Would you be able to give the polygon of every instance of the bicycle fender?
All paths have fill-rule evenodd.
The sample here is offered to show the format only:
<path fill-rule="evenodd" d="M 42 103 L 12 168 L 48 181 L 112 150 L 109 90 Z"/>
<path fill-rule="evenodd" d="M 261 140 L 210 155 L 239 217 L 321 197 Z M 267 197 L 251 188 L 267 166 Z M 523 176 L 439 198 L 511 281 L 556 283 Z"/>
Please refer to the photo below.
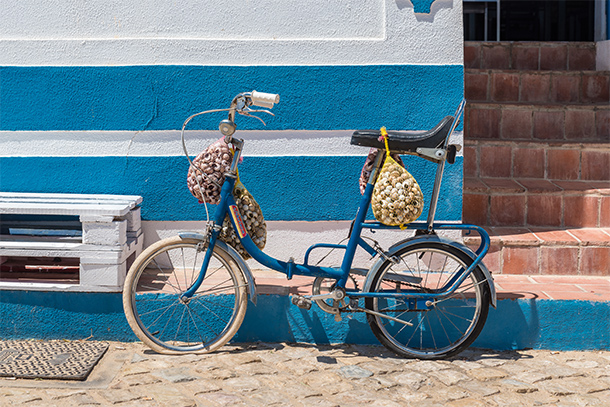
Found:
<path fill-rule="evenodd" d="M 256 306 L 257 301 L 257 291 L 255 281 L 249 267 L 238 252 L 231 246 L 220 240 L 216 240 L 216 245 L 230 255 L 241 270 L 247 281 L 247 288 L 250 301 Z M 177 234 L 182 238 L 196 239 L 203 241 L 205 240 L 205 235 L 195 232 L 181 232 Z"/>
<path fill-rule="evenodd" d="M 393 245 L 387 250 L 386 254 L 389 258 L 393 256 L 399 251 L 411 245 L 425 241 L 442 243 L 453 247 L 461 251 L 472 259 L 476 259 L 477 255 L 467 246 L 459 242 L 450 239 L 435 235 L 423 235 L 409 238 L 401 241 Z M 490 294 L 490 301 L 492 306 L 496 308 L 497 302 L 496 291 L 492 275 L 488 268 L 487 268 L 481 260 L 479 265 L 488 283 Z M 373 277 L 387 259 L 380 257 L 377 261 L 371 268 L 367 274 L 363 288 L 364 293 L 365 292 L 369 291 L 372 284 Z"/>

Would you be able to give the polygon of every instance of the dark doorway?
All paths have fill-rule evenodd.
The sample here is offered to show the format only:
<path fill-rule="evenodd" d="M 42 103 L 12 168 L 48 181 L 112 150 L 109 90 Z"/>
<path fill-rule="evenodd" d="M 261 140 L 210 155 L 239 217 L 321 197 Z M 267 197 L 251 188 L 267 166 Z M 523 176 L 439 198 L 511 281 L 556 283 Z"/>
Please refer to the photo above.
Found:
<path fill-rule="evenodd" d="M 506 41 L 594 41 L 594 20 L 595 4 L 594 0 L 499 0 L 500 18 L 499 40 Z M 490 1 L 464 0 L 464 28 L 465 40 L 472 41 L 497 40 L 497 12 L 498 2 Z"/>

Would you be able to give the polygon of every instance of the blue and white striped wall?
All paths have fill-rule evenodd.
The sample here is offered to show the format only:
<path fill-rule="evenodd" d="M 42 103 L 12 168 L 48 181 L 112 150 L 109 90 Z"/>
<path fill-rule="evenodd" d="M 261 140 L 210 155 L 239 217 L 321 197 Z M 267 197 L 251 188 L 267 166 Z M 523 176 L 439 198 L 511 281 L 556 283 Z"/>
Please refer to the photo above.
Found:
<path fill-rule="evenodd" d="M 268 252 L 284 260 L 293 255 L 299 261 L 310 242 L 336 242 L 345 237 L 357 206 L 359 173 L 368 149 L 348 145 L 352 130 L 366 128 L 426 130 L 454 111 L 463 96 L 462 0 L 243 0 L 239 2 L 183 0 L 176 2 L 153 0 L 110 2 L 103 0 L 0 0 L 0 191 L 133 194 L 144 196 L 142 210 L 145 245 L 181 230 L 202 228 L 205 212 L 186 188 L 187 161 L 182 155 L 178 131 L 187 116 L 209 108 L 226 107 L 236 93 L 255 90 L 282 95 L 266 128 L 254 120 L 240 119 L 238 135 L 247 140 L 240 176 L 262 206 L 269 225 Z M 0 338 L 80 339 L 91 335 L 98 340 L 136 340 L 125 321 L 119 293 L 34 292 L 0 290 Z M 581 318 L 609 312 L 606 303 L 503 300 L 491 314 L 476 346 L 495 348 L 597 349 L 609 347 L 607 318 Z M 338 323 L 317 309 L 306 312 L 290 305 L 287 296 L 264 295 L 250 308 L 236 341 L 296 341 L 322 343 L 376 343 L 361 315 Z M 459 156 L 455 164 L 447 167 L 437 219 L 460 222 L 463 160 Z M 219 137 L 216 128 L 223 115 L 200 117 L 187 134 L 189 149 L 194 154 Z M 405 161 L 429 199 L 434 167 L 427 161 L 409 158 Z M 378 233 L 374 236 L 385 243 L 402 236 Z M 580 324 L 568 332 L 563 328 L 576 322 Z M 451 142 L 461 144 L 460 134 Z M 367 255 L 357 259 L 366 264 Z M 275 328 L 265 322 L 276 320 Z"/>
<path fill-rule="evenodd" d="M 462 0 L 313 0 L 306 2 L 270 0 L 201 3 L 195 0 L 182 1 L 175 5 L 159 0 L 121 2 L 62 0 L 25 0 L 18 2 L 3 2 L 0 29 L 0 185 L 1 191 L 128 194 L 144 196 L 142 211 L 145 246 L 178 230 L 201 228 L 206 213 L 186 188 L 187 161 L 182 155 L 178 130 L 187 116 L 203 110 L 226 107 L 236 93 L 254 90 L 281 94 L 281 101 L 273 110 L 277 117 L 266 119 L 267 127 L 252 119 L 239 118 L 237 135 L 247 140 L 240 175 L 261 206 L 269 225 L 268 253 L 281 258 L 301 258 L 309 244 L 319 241 L 336 242 L 346 236 L 359 201 L 358 178 L 368 149 L 349 145 L 352 130 L 385 126 L 392 129 L 426 130 L 454 111 L 463 96 Z M 461 220 L 462 157 L 447 168 L 437 219 L 457 222 Z M 216 126 L 226 116 L 217 114 L 197 118 L 187 134 L 189 149 L 194 155 L 219 136 Z M 436 166 L 423 160 L 408 157 L 406 163 L 429 199 Z M 461 143 L 460 133 L 453 142 Z"/>

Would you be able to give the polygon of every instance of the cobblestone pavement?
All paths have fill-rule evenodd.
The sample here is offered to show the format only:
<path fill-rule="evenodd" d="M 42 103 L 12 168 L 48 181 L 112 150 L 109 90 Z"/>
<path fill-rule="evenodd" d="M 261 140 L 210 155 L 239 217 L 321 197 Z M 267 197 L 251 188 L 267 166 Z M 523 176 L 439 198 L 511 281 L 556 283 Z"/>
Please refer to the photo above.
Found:
<path fill-rule="evenodd" d="M 228 346 L 218 353 L 210 355 L 165 356 L 152 353 L 141 344 L 127 343 L 111 343 L 107 353 L 85 382 L 66 382 L 43 380 L 0 380 L 0 405 L 49 406 L 169 406 L 173 407 L 204 406 L 432 406 L 610 406 L 610 351 L 574 352 L 556 352 L 537 350 L 499 352 L 471 349 L 448 361 L 425 361 L 400 359 L 379 346 L 322 346 L 287 344 L 252 344 Z"/>

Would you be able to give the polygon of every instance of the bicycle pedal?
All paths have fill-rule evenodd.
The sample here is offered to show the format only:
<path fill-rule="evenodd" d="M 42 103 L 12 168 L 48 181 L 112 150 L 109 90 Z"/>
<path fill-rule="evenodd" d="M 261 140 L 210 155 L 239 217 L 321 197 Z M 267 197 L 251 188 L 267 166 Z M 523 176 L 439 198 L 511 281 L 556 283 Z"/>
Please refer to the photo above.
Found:
<path fill-rule="evenodd" d="M 306 309 L 307 310 L 311 309 L 312 305 L 312 301 L 310 299 L 297 295 L 293 295 L 292 297 L 291 295 L 291 300 L 292 304 L 302 309 Z"/>

